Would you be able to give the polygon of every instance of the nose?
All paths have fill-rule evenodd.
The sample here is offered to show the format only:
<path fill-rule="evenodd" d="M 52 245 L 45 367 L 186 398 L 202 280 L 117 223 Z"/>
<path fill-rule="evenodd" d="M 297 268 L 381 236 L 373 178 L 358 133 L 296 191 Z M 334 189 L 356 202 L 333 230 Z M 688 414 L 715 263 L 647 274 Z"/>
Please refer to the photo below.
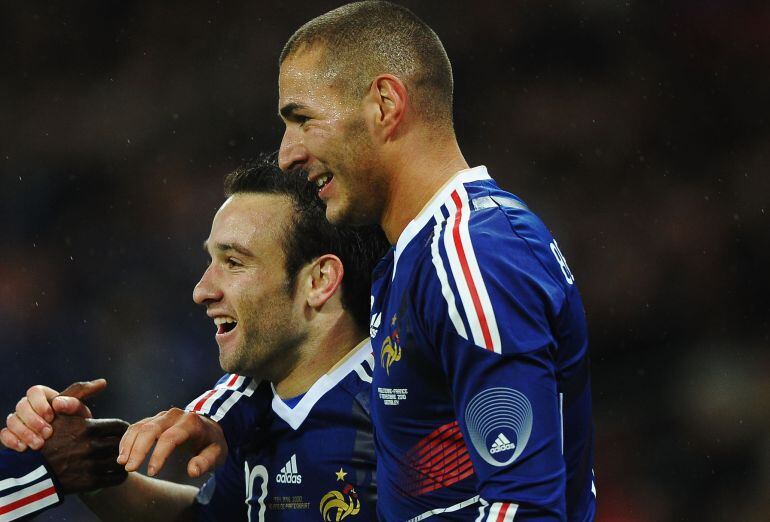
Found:
<path fill-rule="evenodd" d="M 302 140 L 301 130 L 292 125 L 287 125 L 280 146 L 278 158 L 279 166 L 282 170 L 287 171 L 298 167 L 302 167 L 306 164 L 308 157 L 308 152 Z"/>
<path fill-rule="evenodd" d="M 212 271 L 212 264 L 206 269 L 201 278 L 194 288 L 193 293 L 193 300 L 196 304 L 203 305 L 207 305 L 221 300 L 223 296 L 222 292 L 215 283 Z"/>

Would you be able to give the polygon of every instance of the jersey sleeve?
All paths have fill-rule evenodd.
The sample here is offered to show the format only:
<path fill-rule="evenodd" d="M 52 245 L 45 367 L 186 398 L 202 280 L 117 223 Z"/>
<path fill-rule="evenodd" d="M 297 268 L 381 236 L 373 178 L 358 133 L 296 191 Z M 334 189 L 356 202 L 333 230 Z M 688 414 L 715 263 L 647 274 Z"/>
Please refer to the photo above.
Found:
<path fill-rule="evenodd" d="M 517 230 L 503 210 L 496 208 L 479 212 L 469 219 L 456 213 L 437 226 L 432 239 L 430 264 L 422 271 L 416 305 L 424 322 L 422 327 L 448 378 L 455 412 L 477 475 L 483 520 L 561 520 L 565 515 L 565 466 L 562 454 L 562 425 L 556 361 L 558 344 L 557 338 L 568 298 L 568 285 L 550 248 L 550 236 L 534 215 Z"/>
<path fill-rule="evenodd" d="M 245 477 L 242 462 L 236 451 L 230 451 L 224 465 L 217 469 L 213 475 L 206 481 L 197 494 L 193 507 L 195 520 L 202 521 L 239 520 L 247 520 L 247 513 Z"/>
<path fill-rule="evenodd" d="M 20 453 L 3 448 L 0 452 L 0 521 L 7 522 L 18 520 L 26 520 L 43 511 L 63 502 L 63 497 L 59 492 L 59 486 L 41 454 L 36 451 L 27 451 Z"/>
<path fill-rule="evenodd" d="M 213 388 L 203 393 L 187 405 L 185 410 L 205 416 L 219 423 L 223 429 L 229 448 L 238 447 L 243 442 L 240 438 L 248 432 L 246 427 L 258 424 L 260 411 L 252 406 L 241 407 L 250 400 L 261 383 L 251 378 L 234 374 L 226 374 L 221 377 Z"/>

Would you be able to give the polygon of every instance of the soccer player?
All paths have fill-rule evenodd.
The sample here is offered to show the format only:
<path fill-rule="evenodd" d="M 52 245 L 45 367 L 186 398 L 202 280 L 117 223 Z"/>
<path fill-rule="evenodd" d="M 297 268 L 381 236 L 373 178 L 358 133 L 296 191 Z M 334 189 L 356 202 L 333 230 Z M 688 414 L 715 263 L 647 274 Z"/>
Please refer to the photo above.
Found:
<path fill-rule="evenodd" d="M 139 518 L 146 520 L 186 518 L 209 520 L 340 520 L 350 516 L 357 520 L 375 520 L 374 454 L 369 409 L 372 354 L 367 338 L 370 272 L 388 246 L 378 228 L 333 227 L 326 221 L 322 204 L 304 178 L 282 174 L 275 165 L 262 163 L 237 170 L 225 180 L 228 198 L 216 214 L 205 246 L 212 260 L 192 295 L 214 321 L 222 368 L 229 372 L 213 390 L 191 404 L 187 413 L 176 408 L 131 426 L 123 438 L 119 462 L 134 471 L 158 440 L 147 470 L 154 475 L 174 447 L 189 439 L 202 452 L 189 463 L 188 470 L 195 476 L 216 461 L 225 461 L 201 490 L 132 473 L 124 485 L 83 499 L 103 519 Z M 214 448 L 230 449 L 223 460 Z"/>
<path fill-rule="evenodd" d="M 85 492 L 119 484 L 126 478 L 126 471 L 115 462 L 119 441 L 128 424 L 116 419 L 91 419 L 90 411 L 83 407 L 77 416 L 56 418 L 45 435 L 49 437 L 44 448 L 43 439 L 31 437 L 33 451 L 24 451 L 28 447 L 4 428 L 1 441 L 12 446 L 16 452 L 9 449 L 0 450 L 0 521 L 7 522 L 29 518 L 63 502 L 65 494 Z M 103 389 L 107 382 L 102 380 L 89 383 L 78 383 L 64 391 L 75 397 L 87 397 Z M 17 431 L 32 435 L 15 413 L 8 416 L 8 421 Z"/>
<path fill-rule="evenodd" d="M 304 168 L 327 206 L 325 215 L 332 223 L 379 223 L 393 246 L 374 272 L 370 333 L 376 361 L 372 391 L 372 416 L 376 438 L 379 517 L 388 521 L 448 520 L 594 520 L 595 506 L 592 464 L 593 438 L 586 321 L 574 277 L 554 237 L 521 199 L 500 189 L 482 165 L 470 169 L 457 143 L 452 122 L 452 70 L 437 34 L 407 9 L 384 1 L 347 4 L 305 23 L 287 42 L 280 57 L 279 111 L 286 125 L 278 159 L 282 169 Z"/>

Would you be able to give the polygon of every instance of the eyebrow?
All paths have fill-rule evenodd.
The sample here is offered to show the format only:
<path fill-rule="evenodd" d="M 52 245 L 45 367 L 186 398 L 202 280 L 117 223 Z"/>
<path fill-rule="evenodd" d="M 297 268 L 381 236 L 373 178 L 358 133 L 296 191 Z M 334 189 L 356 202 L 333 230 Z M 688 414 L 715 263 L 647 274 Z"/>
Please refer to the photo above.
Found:
<path fill-rule="evenodd" d="M 230 251 L 234 251 L 246 256 L 250 257 L 254 257 L 254 254 L 248 249 L 244 246 L 237 243 L 215 243 L 213 248 L 217 251 L 222 253 Z M 204 252 L 209 253 L 209 245 L 208 241 L 204 241 L 202 245 Z"/>
<path fill-rule="evenodd" d="M 298 103 L 293 102 L 287 104 L 280 108 L 279 112 L 283 118 L 288 120 L 291 119 L 296 111 L 306 109 L 306 106 Z"/>

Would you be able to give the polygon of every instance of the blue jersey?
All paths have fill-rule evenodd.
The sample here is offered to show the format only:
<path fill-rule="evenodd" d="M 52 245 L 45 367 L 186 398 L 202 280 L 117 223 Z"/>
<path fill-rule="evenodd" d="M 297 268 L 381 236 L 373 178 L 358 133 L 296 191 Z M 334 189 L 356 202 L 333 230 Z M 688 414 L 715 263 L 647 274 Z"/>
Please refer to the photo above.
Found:
<path fill-rule="evenodd" d="M 229 450 L 226 462 L 201 488 L 194 505 L 198 520 L 305 521 L 333 520 L 376 521 L 375 459 L 369 408 L 373 361 L 371 346 L 368 342 L 353 351 L 337 368 L 321 377 L 292 407 L 278 396 L 270 382 L 258 383 L 248 377 L 226 374 L 214 388 L 191 403 L 187 409 L 210 417 L 220 423 L 227 439 Z"/>
<path fill-rule="evenodd" d="M 44 510 L 61 503 L 63 499 L 57 491 L 58 485 L 40 453 L 36 451 L 28 451 L 20 453 L 3 448 L 0 452 L 0 522 L 7 522 L 28 518 Z"/>
<path fill-rule="evenodd" d="M 376 361 L 373 384 L 372 412 L 378 461 L 379 515 L 385 521 L 416 521 L 425 519 L 495 521 L 554 520 L 593 521 L 595 509 L 592 463 L 593 440 L 586 321 L 574 278 L 557 244 L 541 221 L 519 199 L 500 189 L 481 166 L 458 173 L 404 230 L 397 243 L 375 269 L 372 293 L 371 335 Z"/>

